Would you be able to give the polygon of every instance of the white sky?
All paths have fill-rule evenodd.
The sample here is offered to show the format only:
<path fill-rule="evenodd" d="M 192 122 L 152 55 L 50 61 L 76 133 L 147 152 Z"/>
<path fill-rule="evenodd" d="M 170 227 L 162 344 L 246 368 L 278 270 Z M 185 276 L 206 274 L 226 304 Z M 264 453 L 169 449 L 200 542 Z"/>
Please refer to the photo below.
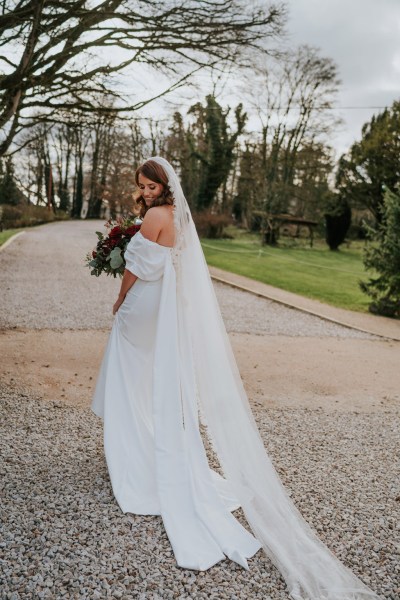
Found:
<path fill-rule="evenodd" d="M 330 141 L 335 148 L 338 156 L 349 148 L 353 141 L 360 138 L 362 125 L 369 120 L 374 113 L 379 113 L 380 109 L 359 107 L 379 107 L 390 106 L 394 100 L 400 100 L 400 0 L 285 0 L 289 10 L 289 20 L 287 26 L 287 42 L 290 47 L 306 44 L 320 48 L 321 55 L 332 59 L 336 62 L 342 84 L 338 99 L 338 107 L 358 107 L 351 109 L 340 108 L 336 113 L 344 119 L 344 124 Z M 198 90 L 185 86 L 164 100 L 157 100 L 142 110 L 140 115 L 168 118 L 173 109 L 180 109 L 184 114 L 191 104 L 198 100 L 203 101 L 212 88 L 209 75 L 197 76 Z M 164 88 L 165 77 L 148 75 L 148 69 L 136 64 L 130 71 L 117 76 L 116 86 L 129 103 L 134 99 L 143 99 Z M 217 85 L 217 96 L 222 105 L 236 106 L 242 99 L 235 89 L 235 76 L 226 78 L 225 87 Z M 247 126 L 247 131 L 259 125 L 252 119 Z M 100 52 L 97 60 L 105 60 Z M 114 49 L 116 60 L 120 51 Z"/>
<path fill-rule="evenodd" d="M 380 108 L 359 108 L 390 106 L 394 100 L 400 100 L 400 0 L 287 0 L 289 19 L 287 27 L 287 42 L 291 47 L 306 44 L 320 48 L 321 55 L 333 59 L 338 67 L 339 76 L 342 82 L 338 98 L 338 107 L 358 107 L 351 109 L 338 109 L 337 113 L 345 122 L 330 141 L 335 148 L 338 156 L 347 150 L 356 139 L 360 139 L 362 125 L 369 120 L 374 113 L 380 112 Z M 193 89 L 181 89 L 170 97 L 183 111 L 195 101 Z M 143 115 L 166 116 L 169 111 L 166 103 L 160 100 L 143 110 Z M 225 101 L 223 91 L 220 98 L 222 104 L 228 103 L 233 106 L 240 102 L 241 97 L 234 98 L 230 92 Z M 201 101 L 210 90 L 204 81 L 203 91 L 197 96 Z"/>
<path fill-rule="evenodd" d="M 342 84 L 338 102 L 339 106 L 390 106 L 394 100 L 400 100 L 400 0 L 288 0 L 290 18 L 288 28 L 290 39 L 294 45 L 305 43 L 319 47 L 323 55 L 332 58 L 337 64 Z M 355 139 L 360 139 L 362 125 L 370 119 L 373 113 L 381 112 L 377 109 L 355 109 L 338 111 L 345 120 L 345 124 L 332 141 L 339 153 L 345 151 Z"/>

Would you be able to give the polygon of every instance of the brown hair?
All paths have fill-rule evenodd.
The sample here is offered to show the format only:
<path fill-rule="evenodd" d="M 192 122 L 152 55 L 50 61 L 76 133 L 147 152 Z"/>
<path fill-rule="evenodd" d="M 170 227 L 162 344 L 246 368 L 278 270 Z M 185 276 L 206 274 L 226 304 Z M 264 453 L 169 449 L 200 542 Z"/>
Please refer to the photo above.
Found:
<path fill-rule="evenodd" d="M 135 173 L 135 181 L 138 186 L 139 184 L 139 175 L 141 174 L 150 180 L 163 186 L 163 190 L 160 196 L 154 200 L 152 206 L 158 206 L 166 204 L 173 205 L 174 202 L 172 194 L 168 184 L 168 178 L 162 166 L 154 160 L 148 160 L 140 166 L 137 169 Z M 147 206 L 143 197 L 138 189 L 137 195 L 135 199 L 137 204 L 139 204 L 140 208 L 139 217 L 143 218 L 150 207 Z"/>

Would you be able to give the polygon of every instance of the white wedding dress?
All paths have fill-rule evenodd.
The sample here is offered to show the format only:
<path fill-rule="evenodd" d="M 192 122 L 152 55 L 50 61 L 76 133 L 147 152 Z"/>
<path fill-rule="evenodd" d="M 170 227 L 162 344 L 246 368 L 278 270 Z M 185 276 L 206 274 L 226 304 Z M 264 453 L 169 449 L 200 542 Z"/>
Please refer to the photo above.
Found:
<path fill-rule="evenodd" d="M 247 569 L 247 562 L 261 547 L 281 573 L 287 583 L 289 596 L 294 600 L 379 600 L 378 596 L 347 568 L 323 543 L 304 519 L 286 491 L 264 447 L 245 392 L 220 311 L 199 239 L 176 173 L 170 164 L 162 157 L 153 157 L 166 171 L 174 199 L 175 245 L 170 248 L 149 240 L 139 231 L 131 240 L 125 252 L 126 268 L 138 277 L 116 315 L 98 378 L 92 404 L 93 411 L 104 420 L 104 449 L 114 495 L 123 512 L 161 516 L 178 565 L 187 569 L 206 570 L 227 556 Z M 221 466 L 224 478 L 210 469 L 199 429 L 199 420 L 207 427 L 207 434 Z M 252 532 L 243 527 L 231 513 L 241 505 Z"/>
<path fill-rule="evenodd" d="M 148 240 L 139 231 L 132 239 L 125 253 L 126 268 L 139 277 L 128 292 L 125 300 L 117 312 L 97 383 L 92 406 L 95 413 L 104 419 L 104 442 L 106 458 L 114 494 L 122 511 L 145 515 L 161 515 L 179 567 L 191 569 L 206 570 L 227 556 L 248 569 L 246 558 L 252 557 L 262 544 L 240 524 L 230 512 L 240 505 L 230 491 L 227 481 L 209 467 L 200 434 L 196 414 L 186 415 L 184 420 L 180 388 L 182 380 L 193 380 L 193 373 L 183 372 L 179 352 L 176 301 L 176 279 L 170 248 Z"/>

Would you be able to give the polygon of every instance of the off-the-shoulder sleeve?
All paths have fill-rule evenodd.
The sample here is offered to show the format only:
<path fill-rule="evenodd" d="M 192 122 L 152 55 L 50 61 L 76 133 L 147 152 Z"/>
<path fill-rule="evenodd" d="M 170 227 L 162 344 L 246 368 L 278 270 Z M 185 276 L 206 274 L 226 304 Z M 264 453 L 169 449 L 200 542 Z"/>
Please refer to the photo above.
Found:
<path fill-rule="evenodd" d="M 140 279 L 150 281 L 154 281 L 159 279 L 163 276 L 166 258 L 166 248 L 145 238 L 138 232 L 131 239 L 125 251 L 124 257 L 126 262 L 126 268 Z"/>

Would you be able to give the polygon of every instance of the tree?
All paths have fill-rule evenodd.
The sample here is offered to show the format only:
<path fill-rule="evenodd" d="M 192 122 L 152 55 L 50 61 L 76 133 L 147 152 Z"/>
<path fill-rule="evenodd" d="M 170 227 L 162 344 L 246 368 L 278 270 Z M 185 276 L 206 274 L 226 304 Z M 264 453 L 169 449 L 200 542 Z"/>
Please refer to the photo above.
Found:
<path fill-rule="evenodd" d="M 400 317 L 400 195 L 386 188 L 383 200 L 380 220 L 376 232 L 370 229 L 371 243 L 367 246 L 364 257 L 365 268 L 373 270 L 378 274 L 365 282 L 360 282 L 360 288 L 373 300 L 369 307 L 371 312 L 391 317 Z"/>
<path fill-rule="evenodd" d="M 180 179 L 185 196 L 191 209 L 194 210 L 199 182 L 199 176 L 198 161 L 193 151 L 193 147 L 195 143 L 193 131 L 187 128 L 181 113 L 176 111 L 173 116 L 172 122 L 165 140 L 165 154 L 167 158 L 179 173 Z"/>
<path fill-rule="evenodd" d="M 210 208 L 216 199 L 217 193 L 227 181 L 232 167 L 235 146 L 239 137 L 242 133 L 248 116 L 243 110 L 243 105 L 239 104 L 234 111 L 235 119 L 235 129 L 231 128 L 228 122 L 229 108 L 225 110 L 218 103 L 213 95 L 207 95 L 205 108 L 200 102 L 189 108 L 189 114 L 196 115 L 196 121 L 190 132 L 190 142 L 192 149 L 192 153 L 199 163 L 199 182 L 195 202 L 195 206 L 198 211 Z"/>
<path fill-rule="evenodd" d="M 351 224 L 351 219 L 352 215 L 351 208 L 348 203 L 346 198 L 332 192 L 327 203 L 327 211 L 325 214 L 326 236 L 326 241 L 331 251 L 337 251 L 339 247 L 344 241 Z"/>
<path fill-rule="evenodd" d="M 40 123 L 25 132 L 22 149 L 16 153 L 20 167 L 18 182 L 36 204 L 46 204 L 51 207 L 68 212 L 75 218 L 80 218 L 83 207 L 87 207 L 86 216 L 100 218 L 106 205 L 114 217 L 120 211 L 127 212 L 128 207 L 132 208 L 132 194 L 134 187 L 134 173 L 137 166 L 147 156 L 158 153 L 158 143 L 162 143 L 164 137 L 157 138 L 155 132 L 158 126 L 153 121 L 149 127 L 154 129 L 149 135 L 140 127 L 137 120 L 131 123 L 117 118 L 111 113 L 86 115 L 78 121 L 70 114 L 60 113 L 61 124 L 46 124 Z"/>
<path fill-rule="evenodd" d="M 20 185 L 26 192 L 30 199 L 35 197 L 37 205 L 44 205 L 55 213 L 56 207 L 55 193 L 57 189 L 57 180 L 54 179 L 53 160 L 53 143 L 51 127 L 39 122 L 29 131 L 23 145 L 23 154 L 27 154 L 27 159 L 23 158 L 24 166 L 28 165 L 28 169 L 23 168 L 21 172 L 21 176 L 18 180 Z M 57 128 L 53 125 L 54 130 Z"/>
<path fill-rule="evenodd" d="M 375 116 L 362 127 L 362 139 L 352 145 L 348 153 L 342 156 L 339 163 L 336 181 L 336 186 L 342 196 L 346 197 L 351 206 L 357 208 L 363 207 L 368 209 L 379 223 L 384 213 L 381 209 L 384 201 L 385 188 L 394 189 L 400 184 L 400 102 L 394 102 L 392 107 Z"/>
<path fill-rule="evenodd" d="M 326 205 L 329 201 L 332 195 L 331 187 L 329 182 L 334 166 L 334 159 L 332 149 L 327 145 L 321 142 L 314 141 L 309 143 L 303 142 L 297 153 L 293 184 L 291 191 L 291 199 L 289 203 L 290 212 L 295 215 L 313 220 L 318 219 L 324 214 Z"/>
<path fill-rule="evenodd" d="M 244 93 L 250 96 L 249 101 L 261 124 L 261 133 L 259 141 L 259 151 L 262 168 L 262 177 L 258 209 L 270 213 L 288 212 L 289 208 L 297 214 L 305 209 L 304 205 L 305 195 L 298 195 L 298 177 L 302 169 L 304 181 L 304 164 L 312 158 L 315 169 L 317 155 L 322 149 L 325 163 L 330 151 L 324 146 L 329 135 L 338 123 L 331 110 L 334 105 L 339 83 L 336 64 L 330 59 L 320 56 L 318 49 L 307 46 L 301 46 L 295 50 L 266 63 L 256 65 L 250 82 L 246 82 Z M 327 169 L 320 160 L 321 173 Z"/>
<path fill-rule="evenodd" d="M 264 236 L 265 243 L 276 243 L 277 236 L 273 229 L 273 215 L 285 213 L 313 220 L 323 214 L 326 199 L 330 196 L 329 179 L 333 166 L 332 151 L 327 143 L 328 137 L 338 122 L 332 112 L 339 83 L 336 66 L 331 59 L 320 56 L 317 49 L 305 45 L 265 62 L 255 65 L 251 79 L 246 80 L 242 92 L 248 98 L 251 110 L 259 118 L 261 130 L 246 141 L 246 145 L 240 155 L 237 191 L 234 202 L 234 212 L 243 225 L 253 230 L 260 230 L 264 221 L 267 226 Z"/>
<path fill-rule="evenodd" d="M 17 186 L 14 176 L 14 170 L 11 158 L 10 157 L 4 161 L 0 161 L 0 204 L 7 204 L 16 206 L 17 205 L 24 201 L 24 196 Z"/>
<path fill-rule="evenodd" d="M 83 155 L 83 153 L 76 154 L 76 175 L 74 189 L 73 202 L 71 212 L 71 216 L 74 218 L 80 218 L 82 208 L 83 204 Z"/>
<path fill-rule="evenodd" d="M 22 146 L 20 150 L 15 154 L 11 155 L 15 162 L 16 178 L 19 186 L 24 192 L 29 202 L 43 206 L 45 206 L 47 201 L 46 192 L 45 167 L 46 159 L 46 147 L 49 130 L 44 124 L 37 124 L 24 134 Z"/>
<path fill-rule="evenodd" d="M 92 125 L 91 154 L 91 172 L 90 176 L 88 217 L 95 218 L 99 218 L 106 182 L 109 156 L 111 148 L 111 143 L 114 121 L 113 115 L 103 115 L 100 113 L 95 121 Z"/>
<path fill-rule="evenodd" d="M 72 127 L 68 124 L 62 124 L 53 128 L 50 132 L 56 157 L 57 187 L 57 191 L 59 199 L 59 209 L 68 213 L 71 207 L 70 198 L 70 191 L 69 187 L 70 171 L 74 141 L 74 132 Z"/>
<path fill-rule="evenodd" d="M 259 208 L 259 200 L 263 191 L 264 174 L 262 160 L 257 146 L 245 141 L 245 146 L 240 153 L 239 164 L 239 176 L 237 182 L 237 191 L 233 201 L 233 213 L 237 221 L 246 228 L 250 230 L 258 230 L 260 225 L 259 219 L 254 216 L 254 211 Z"/>
<path fill-rule="evenodd" d="M 179 173 L 185 195 L 192 210 L 200 212 L 204 210 L 216 210 L 220 212 L 230 212 L 233 198 L 231 175 L 232 176 L 238 138 L 243 132 L 247 116 L 241 103 L 236 107 L 232 116 L 230 107 L 225 109 L 218 103 L 214 95 L 210 94 L 205 98 L 205 103 L 197 102 L 188 109 L 189 123 L 185 122 L 183 115 L 178 112 L 174 113 L 172 123 L 163 142 L 165 156 L 170 160 Z"/>
<path fill-rule="evenodd" d="M 270 37 L 280 33 L 285 13 L 279 4 L 262 9 L 240 0 L 226 0 L 186 2 L 182 0 L 102 0 L 90 4 L 82 0 L 65 0 L 61 2 L 53 0 L 3 0 L 0 10 L 0 44 L 3 50 L 0 60 L 0 128 L 4 133 L 0 143 L 0 155 L 4 154 L 26 122 L 32 123 L 31 115 L 34 110 L 38 120 L 38 111 L 48 119 L 55 119 L 60 110 L 75 110 L 86 113 L 101 108 L 105 113 L 111 110 L 103 101 L 104 97 L 120 98 L 112 83 L 112 77 L 134 65 L 145 64 L 174 78 L 175 82 L 157 96 L 182 84 L 194 71 L 237 60 L 241 48 L 258 48 Z M 142 107 L 154 98 L 127 99 L 112 109 L 124 112 Z"/>
<path fill-rule="evenodd" d="M 80 218 L 83 204 L 83 190 L 84 174 L 83 169 L 86 152 L 87 147 L 89 143 L 91 132 L 90 127 L 83 121 L 72 122 L 68 125 L 72 131 L 73 148 L 72 151 L 74 162 L 74 172 L 72 198 L 71 217 L 76 218 Z"/>
<path fill-rule="evenodd" d="M 104 196 L 107 201 L 111 217 L 115 218 L 119 214 L 127 214 L 132 213 L 133 202 L 133 191 L 135 188 L 134 175 L 136 170 L 132 167 L 133 161 L 133 149 L 130 145 L 130 136 L 128 132 L 121 128 L 116 127 L 112 134 L 108 164 L 108 170 Z"/>

